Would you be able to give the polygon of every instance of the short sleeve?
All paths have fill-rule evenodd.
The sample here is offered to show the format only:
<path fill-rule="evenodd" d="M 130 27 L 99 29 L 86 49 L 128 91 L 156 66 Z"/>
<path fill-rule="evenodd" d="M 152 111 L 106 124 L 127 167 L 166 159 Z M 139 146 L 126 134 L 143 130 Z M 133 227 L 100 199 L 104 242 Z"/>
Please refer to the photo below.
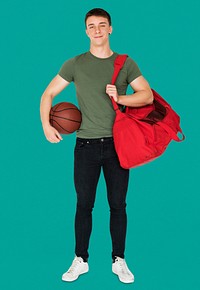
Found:
<path fill-rule="evenodd" d="M 135 79 L 140 76 L 142 75 L 142 74 L 138 66 L 134 60 L 132 58 L 128 57 L 125 63 L 127 70 L 127 80 L 129 84 Z"/>
<path fill-rule="evenodd" d="M 75 58 L 72 58 L 68 60 L 64 62 L 64 63 L 61 67 L 58 73 L 62 78 L 69 82 L 75 81 L 74 80 L 74 70 Z"/>

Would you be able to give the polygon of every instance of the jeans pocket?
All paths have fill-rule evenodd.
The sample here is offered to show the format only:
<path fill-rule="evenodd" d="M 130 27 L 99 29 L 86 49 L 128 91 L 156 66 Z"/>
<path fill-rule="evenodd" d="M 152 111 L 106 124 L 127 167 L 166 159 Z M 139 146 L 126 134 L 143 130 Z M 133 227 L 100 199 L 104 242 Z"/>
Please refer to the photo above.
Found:
<path fill-rule="evenodd" d="M 79 150 L 83 148 L 84 148 L 85 144 L 86 143 L 79 140 L 76 141 L 75 150 Z"/>

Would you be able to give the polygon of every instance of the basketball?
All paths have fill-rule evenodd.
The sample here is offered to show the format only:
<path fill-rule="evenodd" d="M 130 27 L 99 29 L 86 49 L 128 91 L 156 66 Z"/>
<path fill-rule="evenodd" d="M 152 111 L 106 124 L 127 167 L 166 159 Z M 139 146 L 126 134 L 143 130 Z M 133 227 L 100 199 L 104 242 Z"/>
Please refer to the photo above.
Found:
<path fill-rule="evenodd" d="M 50 124 L 61 134 L 70 134 L 79 129 L 82 119 L 80 110 L 73 104 L 68 102 L 62 102 L 53 106 L 50 111 Z"/>

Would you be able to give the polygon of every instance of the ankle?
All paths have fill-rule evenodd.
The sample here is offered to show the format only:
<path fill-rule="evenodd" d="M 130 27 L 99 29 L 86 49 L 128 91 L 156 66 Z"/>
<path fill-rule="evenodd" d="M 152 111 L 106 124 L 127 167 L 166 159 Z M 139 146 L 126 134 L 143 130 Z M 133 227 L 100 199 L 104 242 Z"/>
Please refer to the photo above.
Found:
<path fill-rule="evenodd" d="M 124 259 L 124 255 L 123 257 L 117 256 L 113 256 L 112 259 L 112 263 L 116 263 L 115 262 L 117 258 Z"/>
<path fill-rule="evenodd" d="M 83 262 L 88 262 L 88 258 L 87 258 L 80 256 L 76 255 L 76 257 L 82 258 Z"/>

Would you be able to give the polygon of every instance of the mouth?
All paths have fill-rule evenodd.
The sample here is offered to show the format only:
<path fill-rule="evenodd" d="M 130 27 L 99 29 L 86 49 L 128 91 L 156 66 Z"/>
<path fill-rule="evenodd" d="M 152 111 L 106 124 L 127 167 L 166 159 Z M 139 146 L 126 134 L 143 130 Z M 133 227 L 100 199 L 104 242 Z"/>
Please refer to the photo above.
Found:
<path fill-rule="evenodd" d="M 102 38 L 104 36 L 95 36 L 97 37 L 93 37 L 96 38 Z"/>

